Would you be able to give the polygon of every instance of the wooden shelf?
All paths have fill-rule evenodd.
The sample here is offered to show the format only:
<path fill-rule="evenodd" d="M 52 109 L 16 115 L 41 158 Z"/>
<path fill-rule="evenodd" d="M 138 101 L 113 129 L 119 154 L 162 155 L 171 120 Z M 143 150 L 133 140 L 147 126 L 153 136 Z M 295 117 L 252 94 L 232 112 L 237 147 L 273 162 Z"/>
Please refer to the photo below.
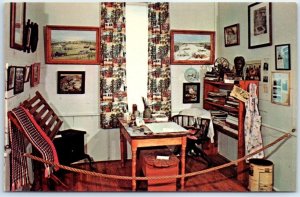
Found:
<path fill-rule="evenodd" d="M 226 111 L 237 112 L 238 112 L 238 109 L 233 107 L 228 107 L 221 104 L 217 102 L 215 102 L 205 101 L 206 104 L 212 105 L 226 110 Z"/>
<path fill-rule="evenodd" d="M 222 125 L 214 124 L 214 127 L 216 138 L 217 139 L 218 132 L 222 133 L 237 140 L 237 158 L 241 158 L 245 156 L 245 147 L 244 130 L 245 110 L 245 106 L 243 102 L 239 101 L 239 104 L 237 108 L 233 107 L 224 106 L 224 104 L 228 98 L 226 96 L 223 101 L 218 101 L 214 102 L 206 100 L 206 99 L 211 97 L 208 92 L 220 92 L 221 89 L 224 89 L 230 92 L 233 88 L 235 84 L 236 85 L 245 90 L 248 90 L 249 83 L 255 83 L 258 87 L 258 81 L 249 80 L 243 81 L 239 81 L 239 84 L 225 83 L 224 82 L 204 80 L 203 93 L 203 108 L 207 110 L 222 110 L 228 112 L 232 112 L 237 113 L 238 117 L 238 126 L 226 123 L 225 125 L 231 128 L 238 130 L 237 134 L 228 130 L 224 129 Z M 237 180 L 244 184 L 247 179 L 247 173 L 245 173 L 245 169 L 246 163 L 245 161 L 237 163 Z M 217 145 L 213 148 L 218 149 Z M 219 151 L 212 151 L 217 153 Z M 257 94 L 258 96 L 258 91 Z"/>

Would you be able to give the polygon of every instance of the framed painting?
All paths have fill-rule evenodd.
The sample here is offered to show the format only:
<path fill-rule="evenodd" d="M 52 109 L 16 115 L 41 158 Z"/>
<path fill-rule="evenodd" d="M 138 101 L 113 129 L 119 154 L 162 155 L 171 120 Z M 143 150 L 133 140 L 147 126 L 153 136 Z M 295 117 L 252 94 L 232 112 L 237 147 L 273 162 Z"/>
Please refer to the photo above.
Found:
<path fill-rule="evenodd" d="M 275 48 L 275 62 L 276 70 L 291 70 L 290 61 L 290 44 L 285 44 L 281 45 L 276 45 Z"/>
<path fill-rule="evenodd" d="M 240 43 L 240 35 L 239 24 L 235 24 L 230 26 L 224 27 L 224 37 L 225 47 L 231 47 L 229 46 L 239 45 Z"/>
<path fill-rule="evenodd" d="M 31 65 L 31 78 L 30 83 L 31 87 L 33 87 L 37 86 L 40 82 L 40 63 L 35 63 Z"/>
<path fill-rule="evenodd" d="M 171 60 L 171 64 L 195 65 L 205 65 L 214 63 L 215 53 L 215 32 L 210 31 L 176 30 L 171 30 L 171 50 L 170 48 L 171 54 L 170 53 Z"/>
<path fill-rule="evenodd" d="M 8 91 L 14 88 L 15 74 L 15 66 L 9 66 L 7 70 L 7 91 Z"/>
<path fill-rule="evenodd" d="M 46 38 L 45 60 L 47 64 L 100 64 L 100 36 L 98 27 L 71 26 L 46 26 L 46 31 L 45 40 Z"/>
<path fill-rule="evenodd" d="M 14 94 L 16 94 L 20 93 L 24 91 L 24 71 L 25 71 L 24 67 L 22 67 L 16 66 L 15 68 L 15 72 L 14 87 Z"/>
<path fill-rule="evenodd" d="M 200 83 L 183 83 L 183 103 L 199 103 L 200 101 Z"/>
<path fill-rule="evenodd" d="M 14 49 L 21 50 L 23 50 L 23 39 L 26 13 L 26 3 L 18 2 L 11 2 L 10 5 L 10 47 Z"/>
<path fill-rule="evenodd" d="M 85 72 L 83 71 L 58 71 L 57 76 L 57 93 L 60 94 L 84 94 L 85 92 Z"/>
<path fill-rule="evenodd" d="M 289 106 L 290 104 L 290 77 L 288 72 L 272 72 L 272 85 L 271 102 L 276 104 Z"/>
<path fill-rule="evenodd" d="M 268 2 L 263 2 L 261 3 L 254 3 L 248 6 L 248 48 L 250 49 L 268 46 L 272 45 L 272 3 Z"/>

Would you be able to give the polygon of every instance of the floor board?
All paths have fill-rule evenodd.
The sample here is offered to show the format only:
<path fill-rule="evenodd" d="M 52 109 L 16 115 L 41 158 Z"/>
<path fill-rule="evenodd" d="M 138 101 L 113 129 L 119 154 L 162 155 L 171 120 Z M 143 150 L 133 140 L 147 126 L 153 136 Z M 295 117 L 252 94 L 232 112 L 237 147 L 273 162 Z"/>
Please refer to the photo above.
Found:
<path fill-rule="evenodd" d="M 233 167 L 229 167 L 219 171 L 215 171 L 191 177 L 186 178 L 184 192 L 244 192 L 248 191 L 246 188 L 236 181 Z M 70 172 L 65 172 L 61 177 L 62 181 L 70 188 L 66 191 L 80 192 L 124 192 L 131 191 L 131 180 L 118 180 L 98 177 Z M 116 161 L 94 162 L 94 166 L 97 170 L 97 172 L 108 174 L 127 176 L 131 176 L 131 159 L 126 162 L 124 169 L 121 166 L 121 161 Z M 200 158 L 188 156 L 186 160 L 186 173 L 198 171 L 205 169 L 207 169 L 205 162 Z M 147 181 L 138 181 L 137 186 L 137 191 L 147 191 Z M 74 167 L 89 170 L 89 166 L 87 163 L 81 164 L 71 165 Z M 215 165 L 222 164 L 223 160 L 217 157 L 213 159 Z M 56 187 L 55 191 L 65 191 L 61 187 Z M 179 191 L 179 183 L 176 190 Z"/>

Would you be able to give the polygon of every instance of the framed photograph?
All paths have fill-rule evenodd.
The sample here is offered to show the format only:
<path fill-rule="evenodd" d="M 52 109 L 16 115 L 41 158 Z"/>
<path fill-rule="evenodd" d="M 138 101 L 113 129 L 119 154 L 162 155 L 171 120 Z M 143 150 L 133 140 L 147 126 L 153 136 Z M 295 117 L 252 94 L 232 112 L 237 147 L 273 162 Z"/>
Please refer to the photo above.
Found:
<path fill-rule="evenodd" d="M 275 48 L 275 62 L 276 70 L 291 70 L 290 61 L 290 44 L 285 44 L 281 45 L 276 45 Z"/>
<path fill-rule="evenodd" d="M 10 5 L 10 47 L 14 49 L 21 50 L 23 50 L 23 39 L 25 23 L 26 11 L 26 3 L 18 2 L 11 2 Z"/>
<path fill-rule="evenodd" d="M 31 87 L 33 87 L 37 86 L 40 82 L 40 63 L 35 63 L 31 65 L 31 78 L 30 83 Z"/>
<path fill-rule="evenodd" d="M 57 93 L 60 94 L 84 94 L 85 92 L 85 72 L 83 71 L 58 71 L 57 80 Z"/>
<path fill-rule="evenodd" d="M 271 102 L 277 104 L 289 106 L 290 104 L 290 77 L 288 72 L 272 72 L 272 87 L 271 92 L 272 90 L 271 97 Z"/>
<path fill-rule="evenodd" d="M 15 72 L 14 87 L 14 94 L 16 94 L 20 93 L 24 91 L 24 71 L 25 71 L 24 67 L 22 67 L 16 66 L 15 68 Z"/>
<path fill-rule="evenodd" d="M 248 61 L 246 62 L 244 67 L 243 70 L 243 74 L 244 72 L 243 76 L 245 77 L 245 80 L 256 80 L 260 81 L 261 79 L 261 60 L 251 60 L 253 61 Z"/>
<path fill-rule="evenodd" d="M 248 6 L 248 48 L 250 49 L 268 46 L 272 45 L 272 3 L 268 2 L 262 2 L 260 3 L 254 3 Z"/>
<path fill-rule="evenodd" d="M 30 74 L 31 68 L 30 66 L 25 66 L 24 82 L 29 82 L 30 78 Z"/>
<path fill-rule="evenodd" d="M 171 55 L 170 53 L 171 60 L 171 64 L 195 65 L 200 65 L 213 64 L 215 56 L 215 32 L 209 31 L 202 31 L 180 30 L 171 30 Z"/>
<path fill-rule="evenodd" d="M 7 91 L 8 91 L 14 88 L 15 74 L 15 66 L 9 66 L 7 70 Z"/>
<path fill-rule="evenodd" d="M 240 43 L 240 35 L 239 24 L 235 24 L 230 26 L 224 27 L 224 37 L 225 47 L 231 47 L 229 46 L 239 45 Z"/>
<path fill-rule="evenodd" d="M 100 43 L 99 27 L 71 26 L 46 26 L 46 37 L 45 35 L 46 43 L 46 50 L 45 60 L 47 64 L 100 64 L 100 51 L 99 47 Z"/>
<path fill-rule="evenodd" d="M 200 83 L 183 83 L 183 103 L 199 103 L 200 101 Z"/>

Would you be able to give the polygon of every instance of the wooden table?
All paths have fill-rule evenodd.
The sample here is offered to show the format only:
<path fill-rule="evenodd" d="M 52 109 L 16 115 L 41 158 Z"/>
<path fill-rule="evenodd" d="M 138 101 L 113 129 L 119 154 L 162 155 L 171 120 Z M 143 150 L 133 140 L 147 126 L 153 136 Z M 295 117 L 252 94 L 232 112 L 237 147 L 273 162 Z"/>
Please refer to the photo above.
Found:
<path fill-rule="evenodd" d="M 132 131 L 132 129 L 126 122 L 123 118 L 119 118 L 120 132 L 120 137 L 121 159 L 121 164 L 123 168 L 125 165 L 125 161 L 127 158 L 127 141 L 131 145 L 132 157 L 132 191 L 136 191 L 136 166 L 137 152 L 137 148 L 144 147 L 160 146 L 169 145 L 181 145 L 181 175 L 185 175 L 185 160 L 186 140 L 187 132 L 183 130 L 182 132 L 163 133 L 146 135 L 144 132 L 136 131 Z M 180 182 L 181 184 L 181 189 L 183 192 L 184 186 L 184 177 L 182 177 Z M 145 132 L 148 128 L 144 126 Z"/>

